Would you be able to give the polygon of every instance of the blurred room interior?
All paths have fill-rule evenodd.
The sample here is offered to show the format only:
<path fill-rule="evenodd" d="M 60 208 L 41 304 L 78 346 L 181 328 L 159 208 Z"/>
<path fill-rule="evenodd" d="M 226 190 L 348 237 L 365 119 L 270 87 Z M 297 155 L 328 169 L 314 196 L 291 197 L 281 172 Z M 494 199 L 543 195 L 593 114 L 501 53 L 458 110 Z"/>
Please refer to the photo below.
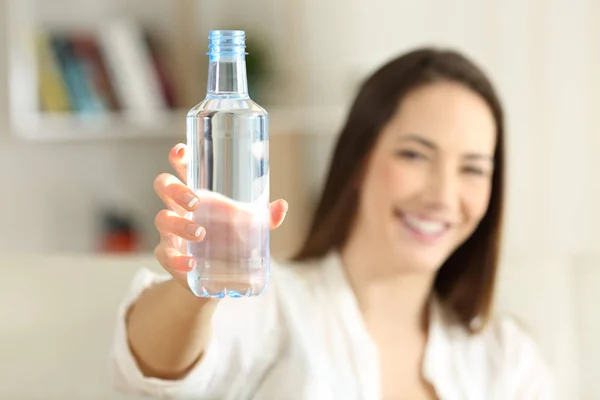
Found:
<path fill-rule="evenodd" d="M 600 114 L 592 111 L 600 104 L 600 77 L 592 72 L 600 65 L 600 27 L 593 23 L 600 14 L 600 3 L 590 0 L 521 2 L 444 1 L 236 0 L 202 1 L 182 0 L 3 0 L 0 4 L 0 172 L 2 187 L 0 237 L 0 318 L 0 398 L 122 399 L 108 385 L 106 359 L 117 307 L 134 272 L 141 266 L 159 270 L 151 252 L 158 240 L 153 217 L 162 206 L 153 191 L 152 181 L 159 172 L 172 172 L 166 155 L 174 144 L 185 141 L 185 113 L 206 95 L 207 38 L 209 29 L 245 29 L 248 35 L 250 94 L 270 112 L 271 196 L 288 200 L 291 209 L 284 224 L 271 235 L 274 257 L 290 256 L 305 231 L 328 164 L 330 153 L 354 93 L 362 78 L 387 59 L 422 43 L 455 48 L 472 56 L 490 74 L 501 95 L 507 111 L 508 153 L 508 201 L 497 310 L 515 314 L 536 338 L 554 371 L 561 399 L 600 399 L 600 315 L 595 306 L 600 300 L 600 212 L 595 204 L 600 204 L 600 156 Z M 67 88 L 59 80 L 60 68 L 75 68 L 70 62 L 98 62 L 98 53 L 125 67 L 121 73 L 151 79 L 160 99 L 144 99 L 152 111 L 139 115 L 126 112 L 118 97 L 143 80 L 121 86 L 83 69 L 73 72 Z M 60 47 L 69 46 L 77 60 L 64 60 Z M 78 104 L 69 103 L 64 91 L 77 91 Z"/>

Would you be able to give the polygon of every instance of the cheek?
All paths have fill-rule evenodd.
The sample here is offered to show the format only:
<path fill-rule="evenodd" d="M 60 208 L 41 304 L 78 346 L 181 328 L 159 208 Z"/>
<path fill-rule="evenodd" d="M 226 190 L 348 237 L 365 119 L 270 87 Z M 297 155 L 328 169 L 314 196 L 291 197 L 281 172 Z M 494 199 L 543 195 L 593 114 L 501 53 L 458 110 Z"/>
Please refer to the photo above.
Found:
<path fill-rule="evenodd" d="M 383 206 L 396 200 L 401 199 L 412 186 L 411 181 L 411 175 L 407 169 L 402 167 L 395 159 L 389 159 L 374 165 L 370 175 L 370 183 L 369 188 L 373 199 L 379 206 Z"/>
<path fill-rule="evenodd" d="M 365 214 L 370 217 L 375 217 L 376 215 L 387 214 L 394 197 L 395 187 L 402 184 L 402 177 L 394 167 L 393 163 L 385 162 L 385 160 L 374 160 L 366 174 L 364 175 L 361 187 L 361 198 L 362 208 Z"/>

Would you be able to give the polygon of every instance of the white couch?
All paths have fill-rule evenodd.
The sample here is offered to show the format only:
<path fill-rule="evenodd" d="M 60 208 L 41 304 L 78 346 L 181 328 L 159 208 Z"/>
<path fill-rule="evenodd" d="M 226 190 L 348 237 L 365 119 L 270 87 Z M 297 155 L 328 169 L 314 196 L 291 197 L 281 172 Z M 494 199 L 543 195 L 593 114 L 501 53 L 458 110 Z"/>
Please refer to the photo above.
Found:
<path fill-rule="evenodd" d="M 141 267 L 157 268 L 152 256 L 116 257 L 86 256 L 62 256 L 2 257 L 0 263 L 3 273 L 0 282 L 0 393 L 0 399 L 125 399 L 129 397 L 113 393 L 109 384 L 106 363 L 115 317 L 115 311 L 135 271 Z M 600 303 L 600 293 L 594 289 L 600 287 L 600 263 L 593 258 L 550 259 L 528 256 L 524 257 L 506 257 L 501 271 L 498 295 L 498 308 L 516 313 L 536 336 L 545 355 L 556 371 L 560 399 L 599 399 L 600 391 L 595 384 L 600 381 L 600 318 L 595 306 Z"/>
<path fill-rule="evenodd" d="M 151 257 L 128 257 L 124 258 L 77 256 L 34 256 L 30 257 L 6 257 L 1 259 L 0 265 L 4 275 L 0 283 L 0 319 L 2 326 L 0 333 L 0 399 L 124 399 L 128 397 L 115 395 L 109 385 L 107 369 L 107 354 L 114 324 L 116 308 L 126 290 L 129 281 L 138 267 L 155 265 Z"/>
<path fill-rule="evenodd" d="M 548 252 L 543 254 L 531 254 L 505 257 L 500 270 L 496 306 L 498 312 L 509 312 L 517 317 L 525 326 L 538 342 L 543 354 L 553 369 L 556 381 L 559 399 L 600 399 L 600 388 L 594 383 L 600 381 L 600 343 L 593 338 L 600 338 L 600 315 L 595 309 L 595 304 L 600 304 L 600 292 L 593 289 L 600 287 L 600 258 L 589 256 L 556 256 Z"/>

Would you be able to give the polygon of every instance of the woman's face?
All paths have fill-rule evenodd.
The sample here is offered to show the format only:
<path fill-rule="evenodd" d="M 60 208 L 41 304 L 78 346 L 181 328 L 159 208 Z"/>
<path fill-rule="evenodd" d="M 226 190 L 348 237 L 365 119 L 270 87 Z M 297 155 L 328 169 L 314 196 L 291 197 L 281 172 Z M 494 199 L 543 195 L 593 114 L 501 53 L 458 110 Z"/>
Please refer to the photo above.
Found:
<path fill-rule="evenodd" d="M 427 85 L 414 91 L 405 97 L 396 113 L 383 129 L 369 157 L 361 182 L 358 227 L 378 252 L 377 257 L 385 257 L 401 268 L 434 270 L 440 267 L 450 254 L 472 234 L 485 214 L 489 203 L 496 137 L 495 120 L 487 103 L 474 92 L 456 83 L 443 82 Z"/>

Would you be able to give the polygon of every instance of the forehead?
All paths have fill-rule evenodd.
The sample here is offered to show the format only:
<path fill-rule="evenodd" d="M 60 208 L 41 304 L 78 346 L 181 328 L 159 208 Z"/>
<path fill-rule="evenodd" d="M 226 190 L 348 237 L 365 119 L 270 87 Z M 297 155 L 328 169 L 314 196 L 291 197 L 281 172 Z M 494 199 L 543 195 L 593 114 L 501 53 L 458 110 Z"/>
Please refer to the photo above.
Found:
<path fill-rule="evenodd" d="M 459 84 L 450 82 L 440 82 L 424 86 L 411 92 L 403 99 L 396 112 L 384 130 L 384 134 L 390 139 L 394 139 L 403 134 L 418 134 L 437 144 L 440 148 L 450 150 L 476 152 L 492 154 L 496 144 L 496 129 L 494 117 L 490 108 L 482 97 L 473 91 Z"/>

